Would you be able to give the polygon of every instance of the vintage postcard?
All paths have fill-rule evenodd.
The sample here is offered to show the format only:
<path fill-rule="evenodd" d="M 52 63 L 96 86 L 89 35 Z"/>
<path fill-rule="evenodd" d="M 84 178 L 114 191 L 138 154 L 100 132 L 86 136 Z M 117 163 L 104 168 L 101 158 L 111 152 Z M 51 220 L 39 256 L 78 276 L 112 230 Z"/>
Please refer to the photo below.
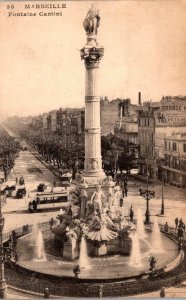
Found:
<path fill-rule="evenodd" d="M 186 219 L 186 0 L 181 0 L 69 1 L 54 0 L 16 1 L 0 1 L 0 221 L 0 298 L 62 298 L 70 297 L 85 298 L 121 297 L 148 298 L 180 298 L 186 295 L 185 223 Z"/>

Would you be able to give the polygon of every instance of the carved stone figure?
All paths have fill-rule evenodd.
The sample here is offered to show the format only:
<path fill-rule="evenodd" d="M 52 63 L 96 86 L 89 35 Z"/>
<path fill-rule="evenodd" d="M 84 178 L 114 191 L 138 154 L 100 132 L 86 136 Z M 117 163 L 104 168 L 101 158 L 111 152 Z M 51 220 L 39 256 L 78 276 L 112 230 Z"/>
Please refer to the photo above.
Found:
<path fill-rule="evenodd" d="M 102 205 L 105 198 L 105 196 L 102 190 L 100 185 L 98 185 L 95 192 L 93 193 L 90 201 L 93 203 L 94 207 L 94 211 L 97 211 L 95 210 L 99 211 L 99 212 L 101 216 L 102 210 Z"/>
<path fill-rule="evenodd" d="M 84 28 L 88 36 L 89 35 L 97 35 L 97 28 L 99 27 L 100 23 L 99 11 L 93 7 L 93 4 L 88 12 L 86 17 L 83 23 Z"/>
<path fill-rule="evenodd" d="M 90 169 L 91 171 L 91 169 L 95 170 L 99 168 L 99 166 L 98 162 L 94 159 L 89 159 L 88 162 L 88 169 Z"/>

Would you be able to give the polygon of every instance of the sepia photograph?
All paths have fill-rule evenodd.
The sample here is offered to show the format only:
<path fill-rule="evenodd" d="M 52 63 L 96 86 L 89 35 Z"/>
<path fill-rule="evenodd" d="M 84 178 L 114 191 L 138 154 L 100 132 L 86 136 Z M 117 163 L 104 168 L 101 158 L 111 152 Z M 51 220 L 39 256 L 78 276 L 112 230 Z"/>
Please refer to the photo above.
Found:
<path fill-rule="evenodd" d="M 185 232 L 186 212 L 186 0 L 100 0 L 94 1 L 68 0 L 8 1 L 0 1 L 0 225 L 0 299 L 81 298 L 186 298 L 186 236 Z"/>

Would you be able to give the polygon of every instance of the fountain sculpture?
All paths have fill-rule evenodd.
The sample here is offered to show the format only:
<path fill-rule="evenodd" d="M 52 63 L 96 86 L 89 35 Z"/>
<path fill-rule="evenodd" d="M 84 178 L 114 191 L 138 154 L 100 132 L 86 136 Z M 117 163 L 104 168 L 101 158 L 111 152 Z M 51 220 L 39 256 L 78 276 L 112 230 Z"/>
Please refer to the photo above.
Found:
<path fill-rule="evenodd" d="M 58 278 L 61 276 L 73 277 L 75 273 L 77 277 L 93 279 L 113 279 L 134 276 L 137 274 L 136 267 L 139 272 L 146 272 L 148 268 L 145 264 L 145 260 L 149 251 L 148 241 L 145 241 L 150 234 L 145 234 L 141 214 L 138 210 L 137 219 L 137 232 L 135 225 L 124 217 L 124 207 L 119 207 L 120 191 L 111 178 L 106 176 L 102 169 L 101 148 L 100 105 L 100 100 L 97 89 L 97 75 L 100 61 L 103 56 L 104 48 L 98 45 L 97 38 L 97 30 L 100 24 L 99 12 L 92 6 L 87 15 L 83 24 L 87 35 L 87 44 L 80 50 L 82 60 L 84 60 L 86 72 L 85 95 L 85 164 L 83 174 L 76 174 L 75 182 L 76 186 L 71 195 L 71 201 L 69 205 L 59 211 L 58 219 L 60 224 L 49 229 L 42 233 L 48 237 L 45 240 L 47 252 L 50 255 L 46 265 L 45 258 L 43 239 L 41 231 L 38 231 L 36 239 L 36 260 L 32 260 L 31 269 L 37 271 L 42 272 Z M 18 246 L 24 254 L 21 259 L 22 268 L 30 268 L 29 259 L 26 254 L 33 251 L 28 242 L 29 238 L 24 237 L 19 239 Z M 157 263 L 161 264 L 162 260 L 166 263 L 173 259 L 176 253 L 171 241 L 164 237 L 164 246 L 169 248 L 170 243 L 173 250 L 162 254 Z M 152 241 L 155 241 L 154 249 L 160 247 L 161 237 L 156 218 L 154 224 Z M 59 250 L 58 253 L 53 253 L 53 248 Z M 82 268 L 84 275 L 80 272 Z M 55 258 L 52 261 L 51 256 Z M 73 264 L 76 264 L 75 269 Z"/>

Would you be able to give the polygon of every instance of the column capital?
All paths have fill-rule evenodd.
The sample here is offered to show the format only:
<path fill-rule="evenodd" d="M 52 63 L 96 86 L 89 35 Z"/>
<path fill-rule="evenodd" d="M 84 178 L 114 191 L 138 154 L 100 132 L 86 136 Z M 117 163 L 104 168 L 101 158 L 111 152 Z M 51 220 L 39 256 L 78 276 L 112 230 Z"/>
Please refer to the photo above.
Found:
<path fill-rule="evenodd" d="M 99 63 L 101 59 L 103 56 L 104 52 L 104 48 L 102 47 L 86 47 L 86 46 L 80 50 L 81 59 L 84 60 L 86 68 L 97 68 L 99 67 Z"/>

